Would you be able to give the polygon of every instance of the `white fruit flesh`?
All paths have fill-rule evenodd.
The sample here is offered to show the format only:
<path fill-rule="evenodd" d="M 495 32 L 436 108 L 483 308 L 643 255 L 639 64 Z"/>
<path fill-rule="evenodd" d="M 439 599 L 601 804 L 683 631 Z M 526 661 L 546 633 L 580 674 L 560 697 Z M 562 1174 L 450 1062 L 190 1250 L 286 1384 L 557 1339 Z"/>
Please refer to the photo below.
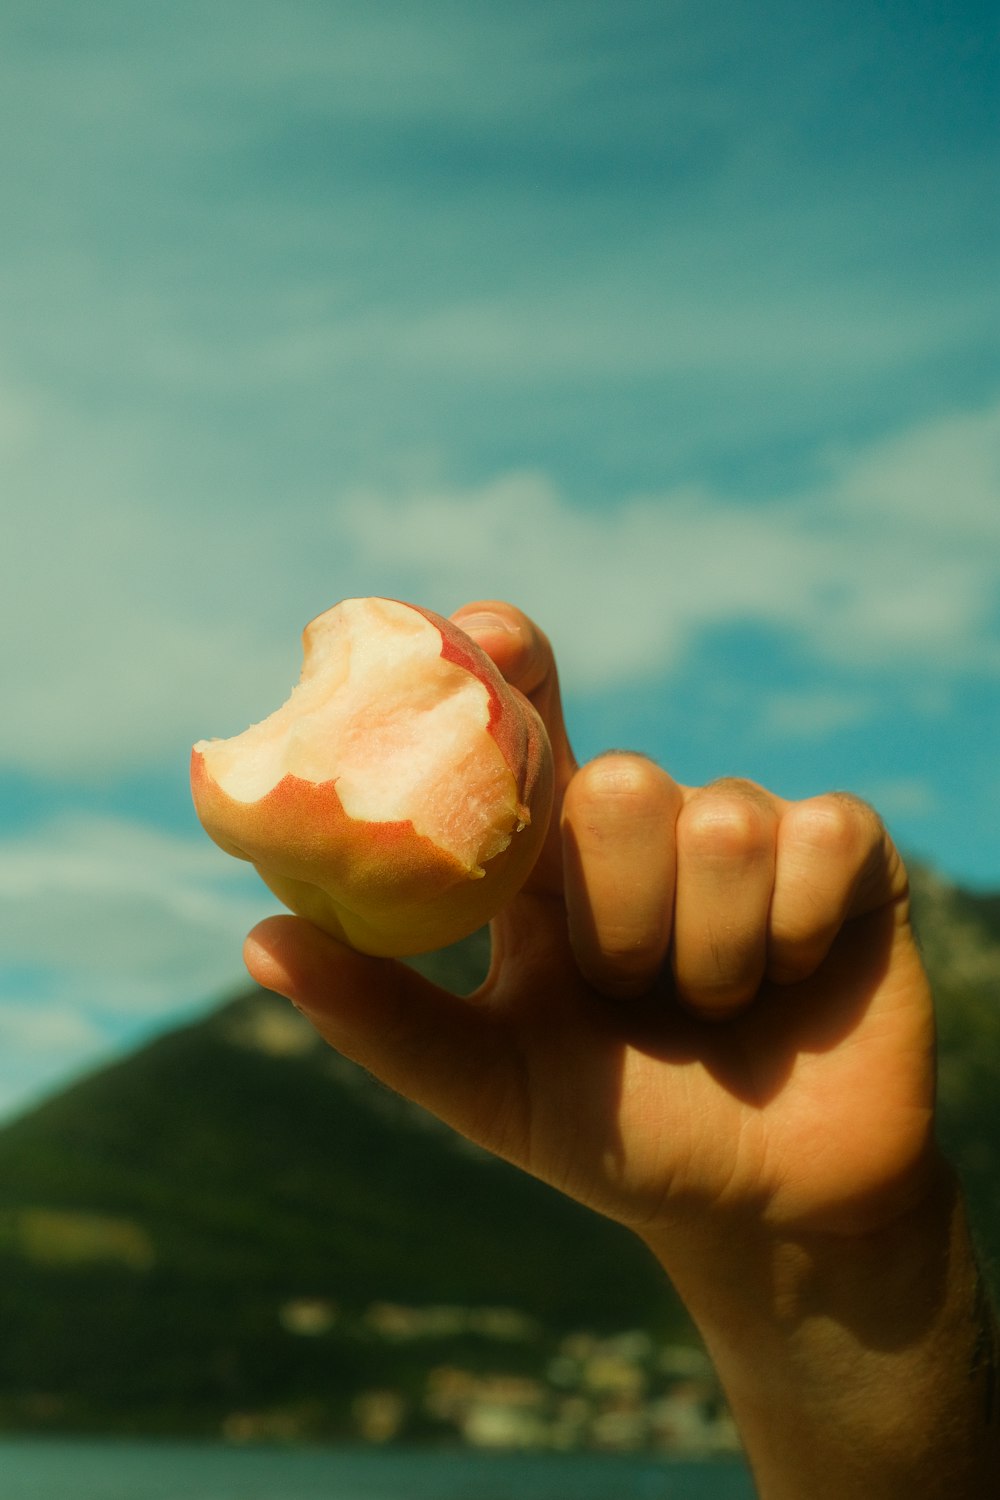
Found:
<path fill-rule="evenodd" d="M 491 702 L 487 686 L 468 669 L 441 657 L 442 635 L 423 614 L 405 605 L 382 599 L 349 599 L 319 617 L 305 630 L 302 676 L 287 702 L 271 716 L 232 739 L 202 741 L 195 747 L 204 757 L 207 771 L 229 798 L 246 803 L 257 802 L 288 775 L 315 783 L 335 781 L 338 798 L 349 817 L 370 822 L 406 821 L 473 872 L 508 845 L 519 823 L 517 790 L 511 770 L 489 730 Z"/>

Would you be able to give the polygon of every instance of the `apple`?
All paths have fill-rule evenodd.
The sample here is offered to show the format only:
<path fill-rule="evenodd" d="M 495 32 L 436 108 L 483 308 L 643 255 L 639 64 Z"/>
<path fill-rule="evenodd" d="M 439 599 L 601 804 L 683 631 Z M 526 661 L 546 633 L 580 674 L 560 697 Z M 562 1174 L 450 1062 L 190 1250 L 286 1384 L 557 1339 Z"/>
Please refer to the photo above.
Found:
<path fill-rule="evenodd" d="M 551 750 L 543 723 L 525 697 L 507 683 L 489 657 L 454 624 L 423 608 L 385 598 L 346 599 L 313 620 L 304 630 L 302 678 L 283 707 L 234 738 L 202 740 L 191 751 L 191 785 L 196 811 L 208 834 L 228 853 L 251 862 L 282 903 L 360 951 L 383 956 L 411 955 L 445 946 L 485 924 L 525 882 L 539 853 L 549 820 L 553 783 Z"/>

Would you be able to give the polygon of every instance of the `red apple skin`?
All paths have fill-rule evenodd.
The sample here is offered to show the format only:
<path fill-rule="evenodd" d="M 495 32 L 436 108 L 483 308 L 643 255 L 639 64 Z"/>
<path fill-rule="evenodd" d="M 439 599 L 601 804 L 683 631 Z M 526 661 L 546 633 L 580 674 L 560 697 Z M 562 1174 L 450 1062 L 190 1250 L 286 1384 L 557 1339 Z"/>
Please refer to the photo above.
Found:
<path fill-rule="evenodd" d="M 408 956 L 449 945 L 485 924 L 520 889 L 535 864 L 547 831 L 553 795 L 552 758 L 547 733 L 532 705 L 504 680 L 493 662 L 457 626 L 427 610 L 411 605 L 441 633 L 443 658 L 471 672 L 488 688 L 490 707 L 488 729 L 513 775 L 520 824 L 506 849 L 484 862 L 481 875 L 414 829 L 411 821 L 373 822 L 348 816 L 339 799 L 335 779 L 317 783 L 288 773 L 259 800 L 247 803 L 230 797 L 212 777 L 198 748 L 191 752 L 191 785 L 196 811 L 208 833 L 226 852 L 253 863 L 262 879 L 286 906 L 361 952 L 388 957 Z"/>
<path fill-rule="evenodd" d="M 442 635 L 442 657 L 468 671 L 486 686 L 490 698 L 491 710 L 488 731 L 496 742 L 513 774 L 518 791 L 522 818 L 534 822 L 533 805 L 539 794 L 541 777 L 547 766 L 549 780 L 545 817 L 542 821 L 547 824 L 552 799 L 551 754 L 547 733 L 537 713 L 520 692 L 507 683 L 492 660 L 454 623 L 418 606 L 410 606 L 430 622 Z"/>

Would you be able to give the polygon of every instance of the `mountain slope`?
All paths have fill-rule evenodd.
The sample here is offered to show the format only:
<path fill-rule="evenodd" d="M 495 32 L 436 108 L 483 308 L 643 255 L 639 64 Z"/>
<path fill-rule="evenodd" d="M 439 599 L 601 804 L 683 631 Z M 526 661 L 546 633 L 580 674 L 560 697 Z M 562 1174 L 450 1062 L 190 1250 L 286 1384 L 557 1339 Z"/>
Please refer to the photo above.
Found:
<path fill-rule="evenodd" d="M 409 1356 L 373 1342 L 364 1319 L 374 1303 L 515 1308 L 541 1330 L 644 1324 L 665 1331 L 686 1326 L 655 1264 L 631 1237 L 474 1148 L 331 1052 L 286 1002 L 254 990 L 203 1021 L 162 1037 L 131 1057 L 77 1084 L 0 1133 L 0 1417 L 11 1426 L 34 1420 L 81 1426 L 214 1431 L 236 1401 L 258 1403 L 296 1395 L 344 1402 L 361 1380 L 385 1381 Z M 336 1311 L 330 1338 L 311 1340 L 288 1333 L 281 1310 L 312 1303 Z"/>
<path fill-rule="evenodd" d="M 946 1153 L 956 1165 L 965 1186 L 981 1253 L 994 1285 L 1000 1288 L 1000 1131 L 1000 894 L 975 894 L 949 884 L 925 869 L 917 869 L 913 874 L 915 922 L 935 991 L 939 1038 L 938 1055 L 939 1136 Z"/>

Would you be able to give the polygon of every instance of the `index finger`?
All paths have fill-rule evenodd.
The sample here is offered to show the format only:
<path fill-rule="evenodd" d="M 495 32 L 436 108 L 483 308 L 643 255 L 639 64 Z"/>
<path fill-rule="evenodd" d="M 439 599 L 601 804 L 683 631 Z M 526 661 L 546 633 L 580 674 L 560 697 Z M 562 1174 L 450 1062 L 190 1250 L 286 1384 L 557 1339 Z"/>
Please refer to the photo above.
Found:
<path fill-rule="evenodd" d="M 544 632 L 522 611 L 503 601 L 485 600 L 464 605 L 451 616 L 452 621 L 473 638 L 495 663 L 507 681 L 527 698 L 541 717 L 548 733 L 553 752 L 555 791 L 552 821 L 539 866 L 543 885 L 561 885 L 559 874 L 561 863 L 559 820 L 565 791 L 577 768 L 566 730 L 556 664 L 552 646 Z"/>

